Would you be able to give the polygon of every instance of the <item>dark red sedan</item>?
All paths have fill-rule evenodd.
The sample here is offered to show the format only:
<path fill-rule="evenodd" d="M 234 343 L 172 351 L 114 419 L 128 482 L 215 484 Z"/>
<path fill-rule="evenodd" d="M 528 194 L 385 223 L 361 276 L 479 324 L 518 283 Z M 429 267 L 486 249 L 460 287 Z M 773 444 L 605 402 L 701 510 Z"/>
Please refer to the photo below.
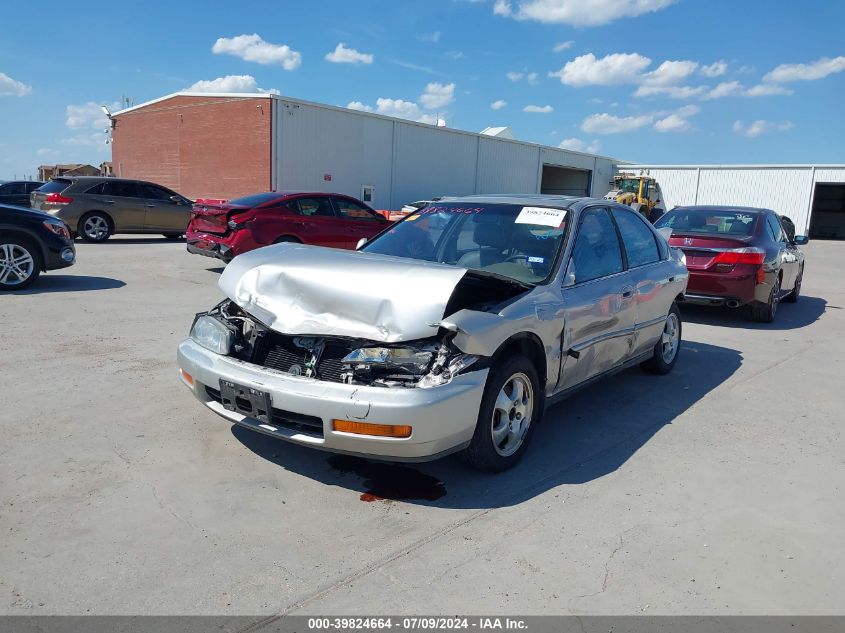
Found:
<path fill-rule="evenodd" d="M 794 225 L 768 209 L 724 206 L 691 206 L 674 208 L 654 223 L 657 229 L 671 229 L 670 245 L 681 248 L 685 255 L 690 276 L 684 302 L 735 307 L 750 305 L 752 319 L 769 323 L 774 320 L 780 300 L 794 302 L 799 298 L 804 269 L 804 255 L 798 247 L 807 243 L 807 237 L 794 235 Z"/>
<path fill-rule="evenodd" d="M 268 192 L 248 196 L 225 202 L 197 202 L 193 207 L 186 234 L 187 250 L 192 253 L 218 258 L 227 262 L 237 255 L 261 247 L 282 242 L 292 242 L 347 249 L 354 249 L 361 238 L 371 238 L 391 223 L 359 200 L 341 194 Z"/>

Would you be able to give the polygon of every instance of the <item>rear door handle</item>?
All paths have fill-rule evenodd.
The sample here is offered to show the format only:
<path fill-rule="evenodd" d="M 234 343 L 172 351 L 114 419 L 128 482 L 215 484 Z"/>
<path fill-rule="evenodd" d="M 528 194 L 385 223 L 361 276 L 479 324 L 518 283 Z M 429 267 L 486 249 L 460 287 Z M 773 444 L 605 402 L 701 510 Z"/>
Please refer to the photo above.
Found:
<path fill-rule="evenodd" d="M 151 204 L 145 204 L 145 207 L 148 208 L 153 208 L 157 205 Z"/>
<path fill-rule="evenodd" d="M 113 200 L 104 200 L 105 203 L 109 204 L 113 204 L 116 202 Z"/>
<path fill-rule="evenodd" d="M 627 286 L 622 289 L 622 297 L 625 298 L 629 298 L 633 296 L 634 292 L 634 288 L 629 286 Z"/>
<path fill-rule="evenodd" d="M 671 283 L 675 281 L 676 277 L 673 275 L 668 278 L 668 282 Z"/>

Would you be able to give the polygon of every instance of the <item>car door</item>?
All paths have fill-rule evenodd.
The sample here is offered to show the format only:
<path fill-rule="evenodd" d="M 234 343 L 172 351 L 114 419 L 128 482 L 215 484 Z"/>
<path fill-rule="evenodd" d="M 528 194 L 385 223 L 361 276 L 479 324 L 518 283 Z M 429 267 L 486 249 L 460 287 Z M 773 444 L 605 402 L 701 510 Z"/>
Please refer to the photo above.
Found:
<path fill-rule="evenodd" d="M 25 183 L 21 182 L 11 182 L 0 185 L 0 203 L 21 206 L 29 206 L 29 202 L 28 195 L 25 188 Z"/>
<path fill-rule="evenodd" d="M 799 261 L 797 254 L 793 248 L 791 248 L 785 232 L 778 217 L 773 213 L 766 212 L 766 220 L 769 231 L 769 235 L 772 239 L 778 252 L 777 258 L 782 272 L 781 290 L 784 292 L 790 291 L 793 287 L 798 273 Z"/>
<path fill-rule="evenodd" d="M 674 299 L 670 284 L 675 281 L 674 274 L 668 261 L 668 249 L 660 247 L 657 237 L 641 215 L 631 210 L 615 207 L 610 210 L 622 240 L 630 284 L 633 288 L 634 308 L 634 334 L 632 352 L 634 356 L 646 352 L 653 347 L 662 333 L 669 307 Z"/>
<path fill-rule="evenodd" d="M 131 181 L 115 180 L 108 180 L 93 187 L 85 192 L 87 207 L 86 212 L 90 210 L 99 210 L 109 213 L 115 225 L 115 232 L 139 232 L 143 231 L 146 211 L 141 193 L 136 183 Z"/>
<path fill-rule="evenodd" d="M 559 389 L 569 388 L 611 369 L 623 362 L 630 356 L 633 340 L 635 313 L 634 289 L 624 263 L 622 248 L 611 216 L 606 208 L 594 207 L 582 211 L 567 267 L 562 292 L 564 312 L 563 352 L 565 360 L 558 384 Z"/>
<path fill-rule="evenodd" d="M 141 194 L 144 199 L 145 214 L 144 227 L 146 232 L 163 232 L 184 233 L 190 218 L 191 205 L 185 203 L 179 195 L 179 203 L 171 198 L 177 194 L 160 186 L 149 183 L 139 183 Z"/>
<path fill-rule="evenodd" d="M 337 248 L 347 248 L 349 239 L 344 225 L 340 221 L 332 204 L 330 196 L 304 196 L 291 201 L 287 206 L 298 214 L 290 220 L 292 233 L 304 243 L 309 244 Z"/>
<path fill-rule="evenodd" d="M 338 219 L 346 234 L 346 248 L 354 248 L 361 238 L 371 238 L 385 228 L 388 223 L 383 217 L 377 214 L 370 208 L 350 198 L 339 196 L 332 196 Z"/>

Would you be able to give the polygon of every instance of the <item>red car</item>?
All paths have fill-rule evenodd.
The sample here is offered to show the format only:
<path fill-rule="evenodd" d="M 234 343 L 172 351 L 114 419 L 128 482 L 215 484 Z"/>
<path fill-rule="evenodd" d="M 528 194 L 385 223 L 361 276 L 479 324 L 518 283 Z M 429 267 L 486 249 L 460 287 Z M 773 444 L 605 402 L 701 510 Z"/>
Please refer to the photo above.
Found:
<path fill-rule="evenodd" d="M 235 199 L 224 203 L 207 201 L 194 204 L 186 234 L 187 250 L 192 253 L 213 257 L 227 262 L 237 255 L 261 247 L 282 242 L 293 242 L 339 248 L 354 249 L 361 238 L 371 238 L 389 225 L 389 221 L 359 200 L 341 194 L 266 192 Z"/>
<path fill-rule="evenodd" d="M 683 249 L 690 275 L 684 302 L 735 307 L 749 305 L 754 321 L 773 322 L 780 301 L 797 302 L 800 292 L 804 269 L 804 255 L 797 246 L 808 243 L 807 237 L 794 235 L 794 223 L 770 210 L 754 208 L 723 206 L 691 206 L 674 208 L 654 223 L 657 229 L 671 229 L 670 245 Z"/>

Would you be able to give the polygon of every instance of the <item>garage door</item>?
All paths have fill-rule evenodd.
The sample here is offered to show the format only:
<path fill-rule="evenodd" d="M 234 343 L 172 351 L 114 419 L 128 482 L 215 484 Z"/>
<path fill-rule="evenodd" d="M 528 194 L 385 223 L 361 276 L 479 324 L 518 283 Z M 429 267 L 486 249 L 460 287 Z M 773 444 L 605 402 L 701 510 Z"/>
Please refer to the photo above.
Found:
<path fill-rule="evenodd" d="M 558 195 L 585 196 L 589 195 L 591 179 L 591 171 L 576 169 L 544 164 L 542 173 L 541 188 L 541 194 Z"/>
<path fill-rule="evenodd" d="M 817 239 L 845 239 L 845 184 L 817 184 L 816 186 L 810 224 L 810 237 Z"/>

